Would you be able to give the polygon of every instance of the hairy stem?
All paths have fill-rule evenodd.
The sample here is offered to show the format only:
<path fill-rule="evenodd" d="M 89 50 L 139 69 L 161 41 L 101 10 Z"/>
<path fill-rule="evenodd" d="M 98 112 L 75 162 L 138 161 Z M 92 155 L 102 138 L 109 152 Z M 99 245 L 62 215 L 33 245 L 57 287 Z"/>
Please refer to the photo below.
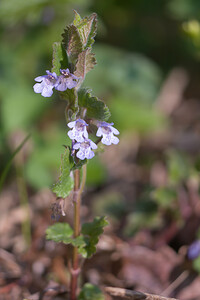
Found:
<path fill-rule="evenodd" d="M 80 171 L 81 170 L 77 169 L 74 172 L 74 220 L 74 236 L 75 238 L 79 236 L 80 234 L 80 209 L 81 195 L 79 191 L 80 185 Z M 71 281 L 70 296 L 70 300 L 75 300 L 77 299 L 76 294 L 77 296 L 78 279 L 79 271 L 79 267 L 78 248 L 74 246 L 73 251 L 72 261 L 71 276 Z"/>

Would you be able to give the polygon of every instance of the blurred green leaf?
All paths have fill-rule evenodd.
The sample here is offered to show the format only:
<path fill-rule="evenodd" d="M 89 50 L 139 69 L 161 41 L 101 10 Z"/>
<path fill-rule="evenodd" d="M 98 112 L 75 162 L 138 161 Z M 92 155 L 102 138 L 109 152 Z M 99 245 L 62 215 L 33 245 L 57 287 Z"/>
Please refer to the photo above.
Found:
<path fill-rule="evenodd" d="M 98 99 L 98 98 L 91 95 L 91 90 L 87 89 L 80 89 L 78 93 L 79 105 L 79 106 L 87 109 L 86 116 L 86 117 L 103 121 L 108 119 L 110 117 L 110 113 L 108 108 L 104 102 Z"/>
<path fill-rule="evenodd" d="M 177 196 L 176 191 L 173 189 L 166 187 L 160 187 L 162 188 L 158 188 L 153 192 L 152 193 L 153 198 L 154 198 L 159 206 L 163 208 L 168 208 L 172 207 L 172 205 L 176 202 Z"/>
<path fill-rule="evenodd" d="M 119 131 L 123 131 L 126 130 L 138 132 L 142 134 L 146 134 L 152 131 L 159 130 L 157 129 L 165 128 L 166 124 L 165 118 L 157 111 L 153 107 L 149 107 L 142 103 L 137 103 L 131 100 L 124 97 L 119 98 L 115 97 L 111 103 L 110 108 L 112 116 L 112 120 L 116 123 Z"/>
<path fill-rule="evenodd" d="M 101 162 L 98 156 L 95 156 L 93 159 L 88 161 L 87 168 L 87 178 L 86 182 L 88 186 L 97 186 L 102 184 L 106 181 L 107 177 L 107 173 L 106 168 Z"/>
<path fill-rule="evenodd" d="M 81 232 L 84 236 L 84 240 L 86 244 L 86 245 L 84 248 L 84 254 L 83 252 L 79 252 L 85 257 L 85 255 L 86 253 L 86 257 L 91 257 L 96 251 L 96 246 L 99 240 L 99 237 L 103 232 L 104 227 L 108 225 L 108 223 L 106 219 L 105 221 L 105 217 L 95 217 L 95 218 L 93 221 L 93 222 L 83 224 L 82 227 Z"/>
<path fill-rule="evenodd" d="M 69 155 L 70 157 L 70 153 L 69 149 L 66 149 L 64 154 L 62 155 L 61 160 L 61 167 L 59 180 L 54 186 L 52 189 L 52 190 L 56 195 L 57 197 L 66 198 L 70 193 L 72 189 L 73 189 L 74 183 L 73 179 L 70 177 L 70 173 L 72 165 L 70 164 L 70 160 Z"/>
<path fill-rule="evenodd" d="M 200 274 L 200 256 L 198 257 L 197 258 L 193 260 L 193 266 L 196 271 Z"/>
<path fill-rule="evenodd" d="M 168 151 L 168 160 L 167 162 L 169 175 L 169 179 L 172 184 L 179 184 L 188 177 L 190 173 L 190 169 L 191 169 L 188 161 L 186 157 L 183 153 L 178 152 L 174 150 L 170 150 L 172 151 Z"/>
<path fill-rule="evenodd" d="M 78 297 L 78 300 L 104 300 L 104 296 L 100 289 L 96 286 L 93 285 L 89 283 L 86 283 L 83 287 Z"/>
<path fill-rule="evenodd" d="M 24 145 L 30 137 L 31 136 L 29 133 L 29 135 L 25 137 L 25 138 L 21 143 L 16 149 L 12 155 L 9 160 L 6 164 L 6 166 L 3 171 L 0 177 L 0 192 L 2 188 L 7 175 L 10 168 L 12 164 L 12 162 L 17 153 L 21 150 Z"/>

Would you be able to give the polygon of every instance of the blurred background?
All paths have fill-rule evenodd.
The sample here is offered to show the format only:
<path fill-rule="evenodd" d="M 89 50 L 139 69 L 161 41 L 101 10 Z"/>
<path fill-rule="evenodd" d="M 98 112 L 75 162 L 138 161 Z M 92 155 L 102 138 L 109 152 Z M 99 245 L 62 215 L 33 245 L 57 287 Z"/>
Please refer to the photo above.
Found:
<path fill-rule="evenodd" d="M 196 0 L 125 0 L 95 0 L 1 0 L 0 7 L 0 168 L 1 175 L 0 180 L 0 260 L 2 264 L 0 271 L 0 293 L 9 295 L 10 299 L 21 299 L 44 290 L 49 282 L 57 282 L 57 294 L 61 293 L 59 285 L 68 283 L 65 266 L 67 256 L 66 247 L 61 245 L 56 247 L 50 242 L 45 241 L 45 228 L 53 223 L 55 200 L 50 188 L 59 175 L 60 157 L 64 150 L 63 144 L 67 144 L 67 129 L 64 116 L 65 102 L 59 100 L 55 92 L 53 98 L 45 98 L 33 92 L 34 78 L 51 69 L 52 43 L 61 40 L 62 29 L 74 19 L 73 8 L 84 16 L 96 11 L 99 20 L 97 37 L 94 49 L 98 64 L 87 76 L 85 86 L 92 88 L 93 93 L 105 101 L 111 110 L 111 119 L 120 132 L 120 142 L 118 146 L 107 147 L 103 153 L 88 163 L 87 187 L 83 199 L 83 220 L 89 220 L 92 215 L 107 215 L 110 224 L 100 242 L 97 254 L 89 261 L 85 263 L 82 281 L 89 281 L 100 286 L 106 285 L 136 289 L 146 292 L 176 297 L 189 300 L 199 299 L 200 291 L 200 247 L 198 243 L 192 244 L 200 238 L 200 201 L 199 197 L 200 143 L 200 2 Z M 66 204 L 67 216 L 70 220 L 73 208 L 69 200 Z M 22 146 L 17 155 L 13 155 L 20 145 Z M 28 135 L 28 139 L 24 145 L 21 144 Z M 60 217 L 61 222 L 67 218 Z"/>

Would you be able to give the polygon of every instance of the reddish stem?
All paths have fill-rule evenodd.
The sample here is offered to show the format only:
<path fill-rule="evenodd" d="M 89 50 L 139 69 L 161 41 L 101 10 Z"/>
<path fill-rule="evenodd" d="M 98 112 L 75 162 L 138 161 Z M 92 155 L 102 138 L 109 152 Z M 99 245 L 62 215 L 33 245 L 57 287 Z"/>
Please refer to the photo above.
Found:
<path fill-rule="evenodd" d="M 79 236 L 80 234 L 80 205 L 81 199 L 79 191 L 80 187 L 80 171 L 81 170 L 77 169 L 74 172 L 74 220 L 74 236 L 75 238 Z M 72 261 L 71 276 L 70 296 L 70 300 L 76 300 L 77 298 L 78 279 L 79 273 L 79 265 L 78 248 L 74 246 L 73 251 Z"/>

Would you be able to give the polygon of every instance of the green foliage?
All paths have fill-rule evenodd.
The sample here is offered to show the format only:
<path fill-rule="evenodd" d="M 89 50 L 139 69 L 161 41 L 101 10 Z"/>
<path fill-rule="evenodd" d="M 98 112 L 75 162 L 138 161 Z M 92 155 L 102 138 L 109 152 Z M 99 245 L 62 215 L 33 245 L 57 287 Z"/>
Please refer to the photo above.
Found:
<path fill-rule="evenodd" d="M 2 188 L 7 175 L 12 164 L 14 158 L 17 154 L 23 147 L 24 145 L 30 137 L 31 136 L 29 133 L 29 135 L 25 137 L 25 138 L 21 143 L 16 149 L 13 154 L 12 154 L 3 171 L 0 177 L 0 192 Z"/>
<path fill-rule="evenodd" d="M 65 69 L 69 67 L 68 63 L 68 59 L 66 53 L 63 48 L 62 44 L 58 42 L 54 42 L 56 43 L 53 43 L 53 52 L 52 67 L 51 72 L 55 72 L 58 76 L 60 73 L 60 69 L 65 68 Z"/>
<path fill-rule="evenodd" d="M 96 246 L 98 242 L 99 238 L 99 236 L 103 233 L 103 229 L 108 223 L 105 217 L 96 217 L 93 221 L 93 222 L 83 224 L 82 227 L 81 233 L 84 235 L 84 239 L 86 243 L 86 245 L 81 253 L 83 256 L 90 257 L 96 252 Z"/>
<path fill-rule="evenodd" d="M 88 89 L 80 89 L 78 93 L 79 105 L 79 106 L 87 109 L 86 116 L 87 118 L 96 119 L 102 121 L 106 121 L 110 117 L 110 113 L 108 108 L 104 102 L 98 99 L 98 98 L 91 95 L 91 91 Z"/>
<path fill-rule="evenodd" d="M 100 289 L 96 286 L 93 285 L 89 283 L 86 283 L 83 287 L 78 297 L 78 300 L 104 300 L 104 296 Z"/>
<path fill-rule="evenodd" d="M 52 240 L 58 243 L 61 242 L 62 242 L 65 244 L 71 244 L 75 247 L 77 247 L 81 249 L 81 247 L 85 246 L 85 242 L 84 241 L 83 236 L 78 236 L 77 238 L 73 238 L 73 230 L 68 223 L 60 223 L 58 222 L 47 228 L 46 233 L 46 237 L 48 240 Z"/>
<path fill-rule="evenodd" d="M 56 242 L 59 242 L 69 243 L 68 240 L 69 239 L 70 239 L 73 234 L 73 230 L 70 226 L 69 224 L 65 223 L 55 223 L 55 224 L 46 229 L 46 235 L 47 239 L 52 240 Z M 67 239 L 67 242 L 66 241 Z"/>
<path fill-rule="evenodd" d="M 193 267 L 199 274 L 200 272 L 200 256 L 197 257 L 197 258 L 193 260 Z"/>
<path fill-rule="evenodd" d="M 94 38 L 96 34 L 97 26 L 97 15 L 94 13 L 91 15 L 82 19 L 79 14 L 75 11 L 75 18 L 73 23 L 77 28 L 81 37 L 82 42 L 84 49 L 88 49 L 86 48 L 91 47 L 94 42 Z"/>
<path fill-rule="evenodd" d="M 163 208 L 167 208 L 172 207 L 175 202 L 176 204 L 176 197 L 177 199 L 176 191 L 174 189 L 166 187 L 160 187 L 162 188 L 157 188 L 152 194 L 153 197 L 159 206 L 159 207 Z"/>
<path fill-rule="evenodd" d="M 56 242 L 62 242 L 66 244 L 71 244 L 75 247 L 78 247 L 78 251 L 84 258 L 88 258 L 92 256 L 96 251 L 96 246 L 99 240 L 99 236 L 103 233 L 103 229 L 108 223 L 105 219 L 105 217 L 96 217 L 93 222 L 83 224 L 82 227 L 81 235 L 76 238 L 73 238 L 73 229 L 66 223 L 56 223 L 48 228 L 46 231 L 47 237 L 47 239 L 52 240 Z"/>
<path fill-rule="evenodd" d="M 80 78 L 84 79 L 86 75 L 89 71 L 93 69 L 96 63 L 96 61 L 94 53 L 92 53 L 90 48 L 87 48 L 87 49 L 83 51 L 78 55 L 78 59 L 76 65 L 75 75 Z"/>
<path fill-rule="evenodd" d="M 168 164 L 167 162 L 168 167 L 169 177 L 170 183 L 175 184 L 179 184 L 188 177 L 190 172 L 190 168 L 189 163 L 185 155 L 182 153 L 174 151 L 169 151 L 168 154 Z"/>
<path fill-rule="evenodd" d="M 73 188 L 74 182 L 72 178 L 70 176 L 71 167 L 72 167 L 70 163 L 70 153 L 69 149 L 66 149 L 64 155 L 62 155 L 61 162 L 61 173 L 59 179 L 59 180 L 55 185 L 52 190 L 56 195 L 57 197 L 66 198 L 70 193 Z"/>

